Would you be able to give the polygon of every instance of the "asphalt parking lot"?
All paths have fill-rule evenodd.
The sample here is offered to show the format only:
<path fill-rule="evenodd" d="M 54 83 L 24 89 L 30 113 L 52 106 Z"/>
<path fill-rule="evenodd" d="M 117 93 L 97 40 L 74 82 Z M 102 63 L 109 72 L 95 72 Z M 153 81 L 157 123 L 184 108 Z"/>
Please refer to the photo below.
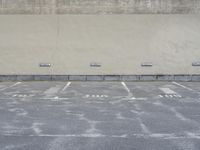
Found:
<path fill-rule="evenodd" d="M 186 150 L 200 150 L 200 83 L 196 82 L 97 82 L 0 82 L 0 150 Z"/>

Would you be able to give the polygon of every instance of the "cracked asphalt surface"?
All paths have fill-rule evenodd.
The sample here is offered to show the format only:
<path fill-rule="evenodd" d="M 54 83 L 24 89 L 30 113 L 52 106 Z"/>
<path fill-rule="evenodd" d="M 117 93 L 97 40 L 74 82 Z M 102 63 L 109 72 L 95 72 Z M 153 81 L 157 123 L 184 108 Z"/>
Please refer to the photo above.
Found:
<path fill-rule="evenodd" d="M 200 150 L 200 83 L 196 82 L 97 82 L 0 82 L 0 150 L 186 150 Z"/>

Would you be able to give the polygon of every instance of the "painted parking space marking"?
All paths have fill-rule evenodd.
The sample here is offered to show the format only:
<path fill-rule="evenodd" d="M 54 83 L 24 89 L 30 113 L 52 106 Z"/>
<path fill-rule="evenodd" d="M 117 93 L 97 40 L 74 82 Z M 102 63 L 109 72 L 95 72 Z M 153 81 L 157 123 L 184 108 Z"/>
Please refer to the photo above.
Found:
<path fill-rule="evenodd" d="M 158 88 L 166 94 L 177 94 L 177 93 L 169 88 Z"/>
<path fill-rule="evenodd" d="M 18 83 L 15 83 L 7 87 L 0 89 L 0 91 L 3 91 L 7 89 L 11 88 L 20 84 L 22 83 L 20 82 L 16 82 Z"/>
<path fill-rule="evenodd" d="M 73 86 L 70 86 L 65 92 L 61 92 L 58 94 L 62 94 L 64 96 L 66 95 L 72 98 L 76 97 L 85 98 L 105 98 L 109 97 L 116 98 L 123 98 L 128 96 L 127 92 L 121 84 L 121 82 L 73 82 Z"/>
<path fill-rule="evenodd" d="M 182 96 L 176 92 L 172 90 L 169 88 L 158 88 L 165 94 L 160 94 L 159 97 L 162 98 L 181 98 Z"/>
<path fill-rule="evenodd" d="M 172 82 L 176 87 L 176 88 L 178 92 L 183 94 L 184 96 L 192 98 L 200 97 L 200 91 L 197 89 L 196 89 L 193 87 L 188 86 L 189 84 L 182 83 Z"/>
<path fill-rule="evenodd" d="M 131 100 L 147 100 L 147 98 L 143 97 L 139 97 L 135 98 L 137 97 L 132 97 Z"/>
<path fill-rule="evenodd" d="M 92 95 L 88 94 L 83 97 L 84 98 L 108 98 L 108 95 L 97 95 L 99 94 L 95 95 L 94 94 Z"/>
<path fill-rule="evenodd" d="M 128 92 L 128 96 L 131 97 L 132 95 L 131 91 L 130 90 L 126 84 L 125 82 L 121 82 L 121 83 L 126 91 Z"/>
<path fill-rule="evenodd" d="M 40 98 L 38 99 L 44 100 L 48 100 L 57 101 L 68 100 L 70 98 L 64 97 L 60 97 L 57 96 L 53 97 L 48 97 L 50 98 L 46 97 L 44 98 Z"/>
<path fill-rule="evenodd" d="M 182 98 L 182 96 L 177 94 L 160 94 L 159 97 L 162 98 Z"/>
<path fill-rule="evenodd" d="M 51 87 L 45 91 L 44 92 L 45 96 L 41 99 L 45 99 L 56 100 L 54 101 L 59 100 L 60 100 L 57 95 L 58 95 L 58 94 L 61 89 L 61 85 L 58 85 Z"/>
<path fill-rule="evenodd" d="M 134 97 L 131 91 L 128 87 L 125 82 L 121 82 L 121 83 L 126 91 L 128 92 L 128 97 L 132 100 L 145 100 L 148 98 L 140 97 Z"/>
<path fill-rule="evenodd" d="M 152 82 L 154 83 L 146 82 L 126 82 L 126 83 L 133 95 L 129 98 L 132 98 L 132 100 L 136 99 L 141 100 L 155 99 L 159 97 L 157 96 L 160 94 L 164 95 L 162 94 L 166 94 L 162 92 L 164 91 L 160 92 L 162 91 L 158 88 L 161 87 L 166 87 L 166 83 L 160 82 Z M 170 86 L 169 88 L 171 89 Z"/>
<path fill-rule="evenodd" d="M 125 83 L 126 82 L 121 82 L 121 83 L 125 89 L 126 89 L 129 94 L 130 92 L 130 90 Z"/>
<path fill-rule="evenodd" d="M 59 148 L 59 144 L 65 145 L 66 138 L 74 139 L 87 138 L 92 138 L 97 141 L 101 138 L 117 141 L 129 141 L 131 146 L 133 139 L 142 139 L 149 140 L 152 145 L 152 139 L 158 141 L 170 141 L 177 142 L 182 141 L 186 145 L 194 140 L 198 144 L 200 138 L 199 125 L 199 109 L 200 104 L 192 99 L 184 95 L 181 99 L 172 99 L 177 93 L 184 94 L 186 92 L 195 94 L 182 88 L 171 84 L 172 86 L 162 83 L 159 84 L 154 82 L 145 84 L 135 83 L 126 82 L 126 84 L 133 94 L 131 97 L 127 97 L 128 93 L 123 87 L 120 82 L 116 82 L 107 84 L 101 83 L 88 83 L 87 86 L 80 86 L 84 83 L 77 82 L 65 89 L 64 93 L 61 93 L 62 89 L 69 83 L 51 82 L 47 84 L 43 81 L 41 84 L 30 83 L 30 87 L 27 88 L 21 85 L 4 92 L 0 92 L 2 97 L 7 91 L 9 95 L 13 95 L 13 100 L 0 100 L 1 104 L 0 107 L 1 128 L 0 126 L 1 134 L 7 138 L 13 140 L 16 145 L 22 141 L 27 142 L 26 138 L 37 138 L 39 142 L 41 137 L 49 139 L 54 142 L 51 146 L 57 145 L 53 148 Z M 28 99 L 28 97 L 35 93 L 31 90 L 41 90 L 39 94 Z M 44 94 L 45 90 L 47 94 L 53 94 L 52 97 L 46 98 Z M 15 143 L 16 138 L 20 138 L 19 142 Z M 33 144 L 29 141 L 27 147 Z M 162 94 L 163 99 L 157 97 Z M 23 101 L 23 96 L 25 100 L 27 99 L 30 101 Z M 162 145 L 162 143 L 156 143 L 156 145 Z M 167 146 L 166 150 L 172 148 Z M 2 141 L 1 145 L 6 143 Z M 6 85 L 12 85 L 10 83 Z"/>
<path fill-rule="evenodd" d="M 11 97 L 20 98 L 24 98 L 33 97 L 35 95 L 33 94 L 15 94 Z"/>
<path fill-rule="evenodd" d="M 185 89 L 189 90 L 190 91 L 194 91 L 194 90 L 181 84 L 176 82 L 171 82 L 174 84 Z"/>
<path fill-rule="evenodd" d="M 60 87 L 56 86 L 54 87 L 52 87 L 48 89 L 43 93 L 47 95 L 52 95 L 57 93 L 60 89 Z"/>
<path fill-rule="evenodd" d="M 68 82 L 61 91 L 64 92 L 71 84 L 71 82 Z"/>

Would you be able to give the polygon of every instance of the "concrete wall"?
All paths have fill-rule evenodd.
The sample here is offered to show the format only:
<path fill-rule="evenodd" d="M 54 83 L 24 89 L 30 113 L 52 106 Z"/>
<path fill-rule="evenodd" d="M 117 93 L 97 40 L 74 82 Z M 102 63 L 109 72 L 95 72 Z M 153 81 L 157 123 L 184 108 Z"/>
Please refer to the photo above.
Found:
<path fill-rule="evenodd" d="M 0 74 L 64 74 L 81 75 L 124 74 L 200 74 L 200 67 L 196 67 L 192 66 L 192 62 L 200 61 L 200 15 L 194 15 L 0 15 L 0 69 Z M 43 68 L 39 67 L 39 63 L 50 63 L 52 66 L 48 68 Z M 154 65 L 151 67 L 142 67 L 141 63 L 150 62 Z M 102 66 L 98 68 L 89 66 L 93 62 L 100 63 Z"/>
<path fill-rule="evenodd" d="M 0 0 L 0 75 L 11 74 L 29 74 L 74 75 L 101 75 L 106 74 L 110 75 L 147 74 L 200 74 L 200 67 L 194 67 L 191 63 L 200 61 L 200 41 L 200 0 Z M 49 63 L 52 67 L 39 67 L 39 63 Z M 142 67 L 141 64 L 147 62 L 151 63 L 153 67 Z M 90 67 L 91 63 L 99 63 L 102 67 Z M 113 14 L 111 15 L 98 15 L 100 14 Z"/>
<path fill-rule="evenodd" d="M 115 13 L 119 14 L 124 13 L 128 14 L 139 13 L 200 13 L 200 0 L 0 0 L 0 14 L 56 14 L 94 14 L 110 14 Z"/>

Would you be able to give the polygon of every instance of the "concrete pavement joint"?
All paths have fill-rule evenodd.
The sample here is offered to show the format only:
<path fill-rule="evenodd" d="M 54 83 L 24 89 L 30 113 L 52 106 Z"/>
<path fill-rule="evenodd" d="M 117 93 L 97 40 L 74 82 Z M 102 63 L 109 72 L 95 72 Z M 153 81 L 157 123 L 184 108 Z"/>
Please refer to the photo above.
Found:
<path fill-rule="evenodd" d="M 186 81 L 184 82 L 193 81 L 200 81 L 200 75 L 159 75 L 155 75 L 151 74 L 153 75 L 0 75 L 0 81 Z"/>

